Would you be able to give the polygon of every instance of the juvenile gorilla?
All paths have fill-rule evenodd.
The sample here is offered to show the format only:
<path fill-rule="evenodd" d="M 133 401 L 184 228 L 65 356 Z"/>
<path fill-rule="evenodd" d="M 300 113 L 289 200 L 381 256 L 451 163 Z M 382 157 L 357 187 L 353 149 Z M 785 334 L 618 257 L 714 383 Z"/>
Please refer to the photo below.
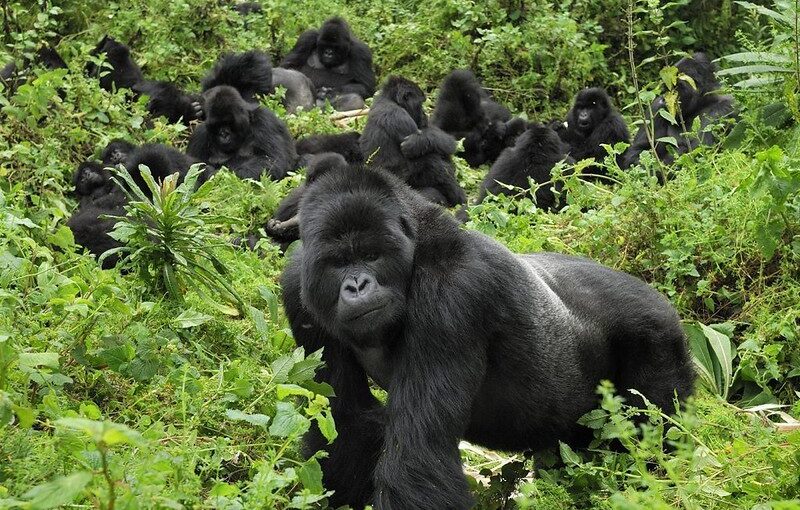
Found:
<path fill-rule="evenodd" d="M 610 379 L 631 405 L 643 405 L 642 399 L 627 390 L 634 388 L 667 413 L 674 412 L 674 394 L 682 401 L 692 392 L 694 375 L 679 317 L 668 301 L 641 280 L 581 258 L 551 253 L 516 256 L 484 234 L 460 229 L 453 217 L 417 195 L 391 175 L 376 169 L 334 170 L 309 187 L 300 205 L 302 243 L 282 275 L 283 300 L 296 342 L 310 352 L 322 348 L 326 365 L 318 377 L 334 388 L 331 406 L 339 435 L 330 446 L 316 428 L 307 435 L 306 454 L 325 449 L 329 457 L 320 460 L 326 488 L 335 490 L 330 506 L 374 504 L 377 510 L 466 509 L 473 505 L 457 447 L 461 438 L 496 449 L 537 451 L 563 442 L 584 446 L 592 433 L 575 422 L 599 403 L 594 389 L 601 380 Z M 388 404 L 383 407 L 370 391 L 368 376 L 388 392 Z"/>
<path fill-rule="evenodd" d="M 456 181 L 455 170 L 451 158 L 456 148 L 455 139 L 437 127 L 429 125 L 422 107 L 426 96 L 416 84 L 402 77 L 393 76 L 388 79 L 379 96 L 375 100 L 368 116 L 368 120 L 360 139 L 361 153 L 374 164 L 388 170 L 430 199 L 442 205 L 450 207 L 466 202 L 466 194 Z"/>
<path fill-rule="evenodd" d="M 602 162 L 607 154 L 601 144 L 613 145 L 620 142 L 629 143 L 630 135 L 626 124 L 622 116 L 612 107 L 610 99 L 605 90 L 600 88 L 587 88 L 578 93 L 575 99 L 574 104 L 567 116 L 566 127 L 560 137 L 569 144 L 569 155 L 576 161 L 592 158 L 598 162 Z M 594 175 L 607 175 L 605 168 L 601 166 L 593 166 L 585 169 Z"/>
<path fill-rule="evenodd" d="M 294 169 L 297 161 L 294 142 L 285 124 L 270 111 L 256 104 L 245 101 L 235 87 L 221 85 L 212 88 L 204 93 L 204 111 L 207 119 L 196 128 L 190 139 L 187 151 L 189 155 L 215 167 L 226 166 L 242 179 L 246 178 L 258 180 L 263 173 L 267 172 L 271 178 L 278 180 L 286 176 L 288 171 Z"/>
<path fill-rule="evenodd" d="M 721 85 L 716 78 L 713 64 L 704 53 L 696 53 L 691 57 L 685 57 L 676 64 L 679 72 L 691 78 L 697 84 L 695 89 L 687 80 L 679 79 L 677 87 L 679 107 L 678 124 L 674 125 L 657 113 L 659 110 L 667 107 L 664 97 L 658 97 L 651 106 L 652 117 L 648 114 L 645 122 L 652 123 L 653 137 L 657 157 L 666 164 L 671 164 L 675 156 L 689 152 L 701 144 L 712 145 L 717 142 L 710 128 L 718 122 L 736 118 L 736 109 L 731 96 L 716 94 Z M 624 155 L 623 169 L 638 164 L 641 153 L 652 149 L 645 126 L 642 126 Z M 677 148 L 667 143 L 654 141 L 664 137 L 674 137 L 677 143 Z M 700 120 L 700 133 L 691 132 L 695 118 Z"/>
<path fill-rule="evenodd" d="M 470 166 L 476 167 L 488 162 L 493 162 L 506 147 L 513 146 L 516 139 L 525 129 L 526 123 L 520 118 L 512 119 L 508 109 L 491 99 L 472 72 L 468 70 L 456 70 L 449 74 L 442 83 L 431 123 L 458 139 L 464 139 L 464 149 L 463 156 Z"/>
<path fill-rule="evenodd" d="M 124 163 L 128 156 L 136 147 L 131 143 L 121 139 L 114 139 L 106 146 L 101 155 L 101 159 L 105 167 L 112 167 Z"/>
<path fill-rule="evenodd" d="M 504 151 L 493 165 L 481 185 L 478 199 L 479 203 L 490 193 L 494 195 L 503 194 L 510 195 L 518 193 L 501 185 L 511 185 L 518 188 L 529 189 L 529 179 L 539 184 L 544 184 L 536 190 L 535 197 L 538 208 L 549 210 L 557 210 L 556 196 L 547 182 L 551 180 L 551 170 L 559 161 L 575 162 L 567 154 L 568 147 L 553 130 L 540 124 L 530 124 L 528 128 L 518 139 L 514 147 Z"/>
<path fill-rule="evenodd" d="M 124 88 L 131 89 L 144 78 L 141 68 L 131 57 L 129 48 L 106 34 L 95 48 L 89 54 L 96 57 L 102 54 L 106 54 L 106 63 L 111 66 L 111 70 L 103 66 L 99 66 L 92 62 L 87 63 L 85 70 L 87 75 L 99 79 L 100 87 L 108 91 Z"/>
<path fill-rule="evenodd" d="M 347 23 L 339 17 L 326 20 L 319 30 L 309 30 L 300 35 L 294 47 L 282 62 L 280 67 L 298 70 L 310 78 L 316 90 L 318 101 L 323 103 L 328 99 L 337 110 L 350 110 L 364 107 L 364 99 L 371 97 L 375 93 L 376 80 L 372 65 L 372 54 L 368 46 L 353 36 Z"/>
<path fill-rule="evenodd" d="M 123 163 L 136 184 L 146 195 L 150 195 L 150 191 L 143 179 L 139 165 L 147 166 L 156 184 L 175 173 L 179 174 L 178 183 L 182 182 L 191 165 L 198 161 L 172 148 L 158 144 L 145 144 L 133 150 Z"/>

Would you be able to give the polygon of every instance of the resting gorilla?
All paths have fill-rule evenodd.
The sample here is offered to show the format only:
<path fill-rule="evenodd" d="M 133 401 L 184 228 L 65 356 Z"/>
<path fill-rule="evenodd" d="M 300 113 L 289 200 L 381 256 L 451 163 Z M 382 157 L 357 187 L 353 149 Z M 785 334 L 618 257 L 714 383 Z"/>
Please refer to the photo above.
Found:
<path fill-rule="evenodd" d="M 128 156 L 136 147 L 131 143 L 121 139 L 114 139 L 106 146 L 101 155 L 101 159 L 105 167 L 113 167 L 124 162 Z"/>
<path fill-rule="evenodd" d="M 520 118 L 511 119 L 511 114 L 508 109 L 491 99 L 472 72 L 468 70 L 455 70 L 446 77 L 442 84 L 431 123 L 458 139 L 464 139 L 464 159 L 473 167 L 493 162 L 506 147 L 513 146 L 516 139 L 525 129 L 526 123 Z"/>
<path fill-rule="evenodd" d="M 283 86 L 286 91 L 282 101 L 288 113 L 295 113 L 300 107 L 307 112 L 317 104 L 315 98 L 316 94 L 313 83 L 307 76 L 296 70 L 280 68 L 274 68 L 272 74 L 272 83 L 273 87 Z"/>
<path fill-rule="evenodd" d="M 452 216 L 419 197 L 397 179 L 383 170 L 333 170 L 309 187 L 300 205 L 302 242 L 282 276 L 283 300 L 296 342 L 310 352 L 322 348 L 326 366 L 317 377 L 334 387 L 331 406 L 339 435 L 330 446 L 315 427 L 306 437 L 306 454 L 325 448 L 329 456 L 321 460 L 326 488 L 335 490 L 330 506 L 374 504 L 376 509 L 467 509 L 473 504 L 461 466 L 457 443 L 462 438 L 499 450 L 542 450 L 563 441 L 583 446 L 592 434 L 575 421 L 598 404 L 595 388 L 602 379 L 610 379 L 631 405 L 642 405 L 642 400 L 627 390 L 633 387 L 666 412 L 674 412 L 674 395 L 681 401 L 692 393 L 694 375 L 679 317 L 668 301 L 641 280 L 582 258 L 551 253 L 516 256 L 484 234 L 462 230 Z M 371 393 L 367 376 L 389 392 L 385 408 Z"/>
<path fill-rule="evenodd" d="M 466 202 L 466 194 L 455 179 L 455 168 L 451 159 L 457 147 L 454 138 L 435 126 L 429 126 L 422 107 L 426 96 L 416 84 L 402 77 L 392 76 L 387 81 L 369 112 L 367 123 L 360 139 L 361 153 L 374 164 L 387 169 L 434 202 L 451 207 Z"/>
<path fill-rule="evenodd" d="M 688 81 L 679 78 L 677 85 L 679 112 L 676 116 L 679 125 L 674 125 L 657 113 L 659 109 L 666 108 L 666 102 L 663 96 L 656 99 L 651 106 L 652 118 L 648 114 L 645 122 L 652 123 L 654 135 L 653 140 L 665 137 L 674 137 L 679 147 L 668 150 L 669 143 L 655 142 L 655 150 L 658 158 L 666 164 L 670 164 L 674 159 L 673 153 L 679 155 L 689 152 L 701 144 L 712 145 L 717 142 L 709 128 L 723 120 L 736 118 L 736 109 L 731 96 L 716 94 L 721 85 L 716 78 L 713 64 L 704 53 L 696 53 L 691 57 L 685 57 L 676 64 L 679 72 L 691 78 L 696 84 L 696 90 Z M 624 155 L 623 169 L 638 164 L 641 153 L 651 149 L 645 126 L 642 126 Z M 700 120 L 700 133 L 691 133 L 695 118 Z"/>
<path fill-rule="evenodd" d="M 591 158 L 598 162 L 602 162 L 607 154 L 601 144 L 613 145 L 620 142 L 629 143 L 630 137 L 627 126 L 623 118 L 613 107 L 610 99 L 605 90 L 601 88 L 586 88 L 577 94 L 573 106 L 567 115 L 566 128 L 559 134 L 564 141 L 569 144 L 569 155 L 576 161 Z M 597 175 L 607 175 L 606 169 L 601 166 L 593 166 L 586 169 L 590 173 Z"/>
<path fill-rule="evenodd" d="M 214 66 L 201 81 L 201 89 L 204 93 L 218 86 L 225 85 L 235 88 L 246 102 L 258 102 L 257 95 L 267 95 L 273 91 L 272 76 L 272 66 L 270 58 L 266 53 L 256 50 L 252 50 L 241 53 L 229 53 L 222 55 Z"/>
<path fill-rule="evenodd" d="M 500 194 L 512 195 L 518 192 L 505 188 L 500 183 L 526 189 L 529 189 L 529 178 L 540 185 L 551 181 L 551 170 L 559 161 L 575 162 L 567 154 L 568 147 L 559 137 L 557 133 L 548 127 L 532 123 L 518 139 L 514 147 L 504 151 L 493 165 L 481 185 L 478 199 L 479 203 L 490 193 L 495 195 Z M 537 207 L 551 211 L 557 209 L 556 197 L 552 190 L 552 184 L 545 184 L 537 189 L 535 196 Z"/>
<path fill-rule="evenodd" d="M 329 152 L 334 152 L 342 155 L 347 162 L 352 164 L 363 163 L 365 159 L 359 144 L 360 136 L 359 132 L 349 132 L 345 133 L 324 135 L 312 135 L 297 141 L 297 151 L 299 155 L 311 155 Z"/>
<path fill-rule="evenodd" d="M 145 182 L 140 172 L 139 165 L 144 165 L 148 167 L 154 180 L 158 183 L 173 173 L 179 173 L 178 183 L 182 182 L 191 165 L 198 161 L 172 148 L 157 144 L 145 144 L 133 150 L 126 159 L 124 164 L 136 184 L 146 195 L 150 195 L 150 191 Z"/>
<path fill-rule="evenodd" d="M 325 174 L 334 169 L 348 168 L 348 163 L 339 153 L 323 153 L 313 155 L 307 169 L 305 183 L 292 190 L 280 203 L 265 228 L 266 233 L 274 240 L 280 243 L 281 248 L 284 252 L 291 243 L 299 239 L 299 219 L 298 210 L 300 202 L 308 186 Z"/>
<path fill-rule="evenodd" d="M 337 110 L 349 110 L 363 108 L 365 99 L 372 96 L 375 92 L 376 80 L 372 65 L 372 53 L 364 43 L 351 35 L 350 28 L 343 19 L 336 17 L 324 22 L 320 30 L 309 30 L 300 35 L 294 47 L 282 62 L 280 67 L 299 70 L 311 79 L 316 90 L 318 100 L 322 103 L 328 99 Z"/>
<path fill-rule="evenodd" d="M 270 111 L 256 104 L 245 101 L 235 87 L 220 84 L 204 92 L 204 111 L 207 119 L 196 128 L 190 139 L 187 151 L 189 155 L 215 167 L 226 166 L 241 178 L 259 179 L 262 173 L 266 172 L 275 180 L 285 177 L 288 171 L 294 169 L 297 161 L 294 142 L 285 124 Z"/>

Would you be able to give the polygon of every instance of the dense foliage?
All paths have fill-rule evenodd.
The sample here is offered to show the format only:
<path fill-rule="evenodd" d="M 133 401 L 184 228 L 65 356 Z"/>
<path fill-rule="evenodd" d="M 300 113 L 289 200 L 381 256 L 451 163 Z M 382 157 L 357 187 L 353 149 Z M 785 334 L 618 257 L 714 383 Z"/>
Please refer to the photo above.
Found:
<path fill-rule="evenodd" d="M 1 61 L 29 59 L 40 45 L 49 40 L 69 64 L 69 70 L 37 71 L 12 94 L 0 88 L 0 508 L 53 508 L 72 503 L 103 508 L 318 508 L 326 497 L 317 460 L 300 457 L 298 439 L 314 421 L 331 440 L 337 434 L 328 407 L 330 388 L 312 381 L 321 354 L 296 351 L 280 303 L 278 277 L 285 261 L 276 247 L 261 241 L 256 252 L 235 248 L 227 241 L 262 227 L 283 195 L 303 180 L 298 174 L 278 183 L 242 181 L 224 172 L 196 191 L 167 182 L 152 201 L 142 200 L 118 231 L 135 255 L 119 269 L 101 270 L 95 259 L 76 247 L 66 221 L 76 205 L 69 180 L 74 167 L 116 137 L 185 147 L 189 129 L 147 118 L 143 100 L 131 103 L 124 90 L 108 94 L 81 73 L 91 49 L 106 32 L 129 44 L 148 78 L 173 80 L 195 91 L 202 75 L 224 51 L 260 48 L 280 59 L 303 29 L 340 14 L 373 50 L 379 78 L 398 73 L 418 81 L 430 93 L 453 67 L 472 67 L 496 97 L 534 120 L 564 114 L 575 91 L 586 85 L 606 85 L 631 124 L 637 119 L 636 99 L 665 89 L 663 68 L 678 52 L 703 49 L 740 68 L 729 74 L 749 78 L 734 91 L 743 115 L 731 138 L 719 147 L 702 148 L 677 160 L 674 177 L 661 186 L 659 163 L 645 158 L 643 167 L 623 173 L 608 159 L 615 186 L 565 177 L 566 210 L 558 214 L 542 212 L 528 198 L 497 198 L 472 207 L 469 227 L 491 234 L 516 252 L 547 250 L 584 255 L 643 278 L 669 297 L 684 318 L 703 386 L 681 417 L 652 416 L 637 435 L 627 409 L 607 386 L 600 387 L 602 406 L 583 418 L 598 438 L 590 451 L 559 450 L 535 459 L 463 445 L 462 452 L 482 508 L 733 508 L 800 509 L 800 197 L 797 3 L 755 4 L 725 0 L 633 1 L 395 0 L 324 0 L 263 2 L 263 13 L 243 19 L 222 1 L 184 0 L 38 2 L 2 1 Z M 342 131 L 322 110 L 287 116 L 275 98 L 264 98 L 296 135 Z M 459 179 L 473 197 L 484 173 L 458 161 Z M 608 450 L 611 438 L 627 446 L 626 454 Z M 153 225 L 175 235 L 153 236 L 145 232 Z"/>

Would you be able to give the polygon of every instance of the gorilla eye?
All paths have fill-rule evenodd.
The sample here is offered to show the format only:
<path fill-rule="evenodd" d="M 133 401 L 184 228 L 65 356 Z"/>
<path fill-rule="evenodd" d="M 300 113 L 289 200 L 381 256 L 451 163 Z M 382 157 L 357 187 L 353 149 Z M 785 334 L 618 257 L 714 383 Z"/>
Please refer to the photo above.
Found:
<path fill-rule="evenodd" d="M 376 251 L 372 251 L 365 253 L 364 257 L 363 257 L 365 261 L 372 262 L 376 261 L 380 256 L 378 252 Z"/>

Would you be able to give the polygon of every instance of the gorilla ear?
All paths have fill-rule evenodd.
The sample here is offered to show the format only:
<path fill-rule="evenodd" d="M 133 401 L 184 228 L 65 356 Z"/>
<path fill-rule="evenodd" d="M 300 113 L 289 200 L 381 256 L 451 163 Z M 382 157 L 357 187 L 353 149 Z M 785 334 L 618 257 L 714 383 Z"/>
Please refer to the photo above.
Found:
<path fill-rule="evenodd" d="M 401 228 L 403 232 L 409 239 L 414 240 L 416 239 L 416 234 L 415 230 L 410 221 L 405 215 L 400 217 L 400 222 Z"/>

